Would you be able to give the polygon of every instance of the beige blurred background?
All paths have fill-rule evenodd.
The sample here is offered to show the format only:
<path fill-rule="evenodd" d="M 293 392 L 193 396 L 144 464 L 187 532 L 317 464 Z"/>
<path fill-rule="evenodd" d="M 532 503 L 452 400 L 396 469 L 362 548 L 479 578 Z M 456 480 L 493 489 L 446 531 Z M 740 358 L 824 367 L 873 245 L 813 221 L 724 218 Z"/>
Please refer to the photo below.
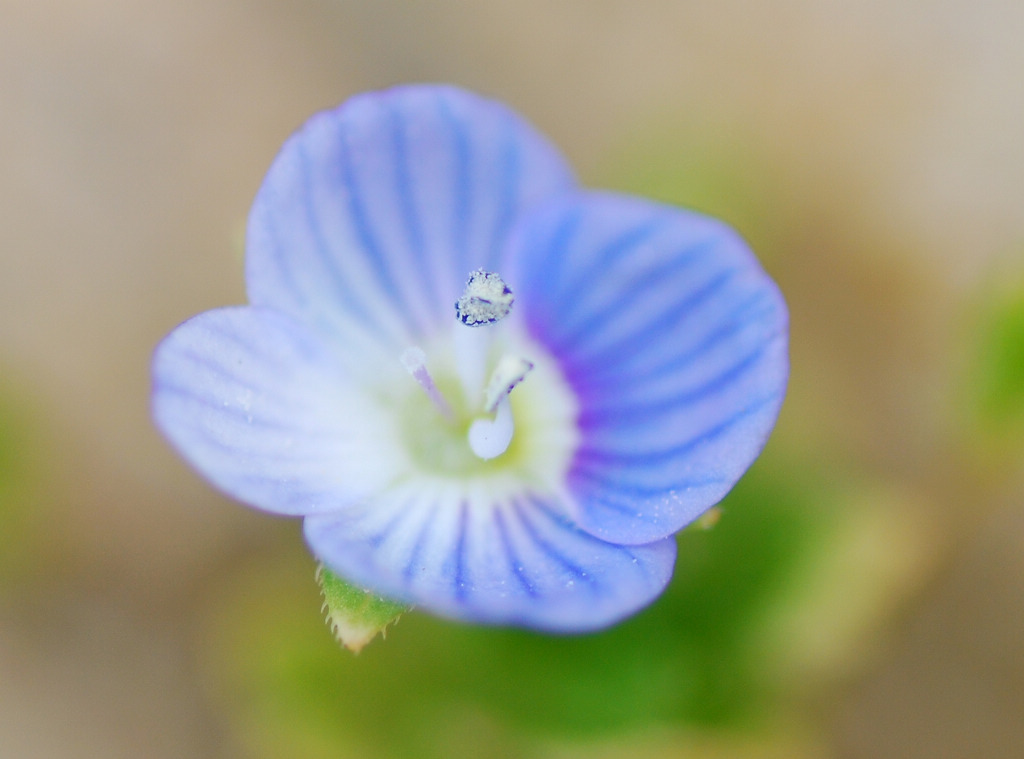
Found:
<path fill-rule="evenodd" d="M 0 378 L 34 421 L 25 462 L 44 485 L 28 519 L 33 551 L 15 558 L 0 596 L 0 757 L 198 757 L 239 755 L 233 737 L 204 698 L 193 647 L 208 578 L 296 527 L 251 513 L 217 496 L 179 461 L 153 430 L 148 417 L 148 357 L 157 340 L 197 311 L 243 300 L 240 237 L 249 202 L 278 146 L 307 116 L 356 92 L 408 81 L 450 81 L 506 100 L 550 135 L 592 185 L 616 182 L 616 166 L 652 135 L 678 134 L 680 151 L 718 139 L 734 141 L 769 169 L 750 191 L 766 218 L 785 218 L 787 249 L 766 260 L 792 305 L 795 370 L 786 421 L 810 447 L 825 441 L 844 456 L 823 466 L 865 472 L 898 502 L 909 491 L 907 514 L 922 537 L 878 624 L 863 633 L 856 665 L 833 678 L 813 708 L 815 757 L 1015 757 L 1024 755 L 1024 493 L 1019 466 L 992 473 L 951 444 L 960 321 L 976 291 L 1024 254 L 1024 6 L 1011 0 L 780 0 L 771 3 L 596 0 L 350 0 L 0 1 Z"/>

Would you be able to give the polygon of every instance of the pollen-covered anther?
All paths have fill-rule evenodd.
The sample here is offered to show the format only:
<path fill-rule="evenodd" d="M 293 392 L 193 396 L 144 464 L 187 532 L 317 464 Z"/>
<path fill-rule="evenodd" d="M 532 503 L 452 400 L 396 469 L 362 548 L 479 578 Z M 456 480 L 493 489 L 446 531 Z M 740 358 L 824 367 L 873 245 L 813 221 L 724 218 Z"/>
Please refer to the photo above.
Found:
<path fill-rule="evenodd" d="M 534 367 L 533 363 L 523 358 L 516 356 L 506 355 L 501 358 L 491 375 L 486 388 L 484 406 L 487 413 L 494 413 L 501 401 L 507 397 L 516 386 L 522 382 Z"/>
<path fill-rule="evenodd" d="M 508 315 L 514 302 L 514 295 L 511 289 L 498 274 L 479 269 L 470 273 L 463 295 L 454 303 L 457 317 L 465 326 L 476 327 L 496 323 Z"/>

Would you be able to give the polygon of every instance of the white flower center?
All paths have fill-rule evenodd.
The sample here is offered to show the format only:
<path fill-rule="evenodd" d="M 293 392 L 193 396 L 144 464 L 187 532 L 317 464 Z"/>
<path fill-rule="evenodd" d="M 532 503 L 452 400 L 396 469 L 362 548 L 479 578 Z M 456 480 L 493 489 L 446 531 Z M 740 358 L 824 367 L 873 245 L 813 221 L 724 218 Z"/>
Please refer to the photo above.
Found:
<path fill-rule="evenodd" d="M 507 320 L 514 298 L 511 290 L 497 274 L 477 271 L 470 275 L 465 292 L 457 303 L 453 331 L 428 345 L 408 348 L 400 360 L 419 386 L 401 410 L 407 450 L 420 469 L 438 475 L 488 474 L 513 469 L 545 484 L 559 481 L 576 445 L 576 401 L 552 357 Z"/>

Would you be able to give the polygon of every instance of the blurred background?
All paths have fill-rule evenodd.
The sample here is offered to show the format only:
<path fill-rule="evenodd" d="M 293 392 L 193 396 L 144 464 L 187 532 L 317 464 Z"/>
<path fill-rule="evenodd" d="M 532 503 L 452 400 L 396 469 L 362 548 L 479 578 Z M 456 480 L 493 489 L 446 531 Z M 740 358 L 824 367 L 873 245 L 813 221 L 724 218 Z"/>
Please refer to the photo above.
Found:
<path fill-rule="evenodd" d="M 777 0 L 771 3 L 596 0 L 297 0 L 57 1 L 0 0 L 0 757 L 26 757 L 691 757 L 732 759 L 1011 758 L 1024 752 L 1024 18 L 1016 0 Z M 322 620 L 318 592 L 297 522 L 261 516 L 215 495 L 159 438 L 148 418 L 148 361 L 157 340 L 198 311 L 243 301 L 242 230 L 249 203 L 280 143 L 308 116 L 357 92 L 410 81 L 448 81 L 500 98 L 521 111 L 563 148 L 589 185 L 640 193 L 714 213 L 742 230 L 791 304 L 793 376 L 786 406 L 765 454 L 726 501 L 717 527 L 683 532 L 678 570 L 666 596 L 635 618 L 603 634 L 566 639 L 457 625 L 412 613 L 356 657 L 337 647 Z"/>

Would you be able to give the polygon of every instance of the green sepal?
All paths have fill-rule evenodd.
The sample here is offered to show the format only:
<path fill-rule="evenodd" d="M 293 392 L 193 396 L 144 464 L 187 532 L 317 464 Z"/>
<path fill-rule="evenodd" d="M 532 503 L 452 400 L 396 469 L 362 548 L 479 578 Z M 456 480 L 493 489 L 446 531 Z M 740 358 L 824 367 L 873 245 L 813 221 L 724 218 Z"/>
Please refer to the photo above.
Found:
<path fill-rule="evenodd" d="M 703 513 L 693 522 L 694 526 L 702 530 L 710 530 L 720 521 L 722 514 L 722 509 L 718 506 L 714 506 Z"/>
<path fill-rule="evenodd" d="M 356 654 L 379 633 L 385 636 L 386 628 L 412 607 L 382 597 L 372 591 L 355 587 L 333 573 L 320 563 L 316 575 L 324 601 L 322 609 L 326 614 L 326 621 L 338 642 Z"/>

